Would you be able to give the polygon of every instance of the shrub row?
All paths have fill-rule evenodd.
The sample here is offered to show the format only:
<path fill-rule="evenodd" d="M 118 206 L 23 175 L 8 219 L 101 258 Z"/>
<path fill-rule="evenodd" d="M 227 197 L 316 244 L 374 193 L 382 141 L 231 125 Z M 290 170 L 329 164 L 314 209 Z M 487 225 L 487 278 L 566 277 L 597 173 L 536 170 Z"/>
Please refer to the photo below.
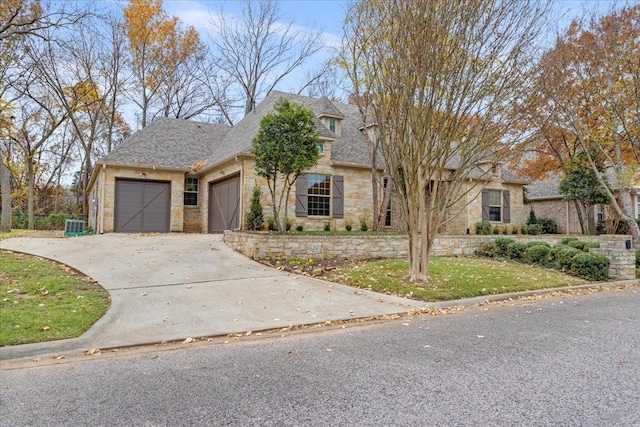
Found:
<path fill-rule="evenodd" d="M 66 219 L 77 219 L 77 216 L 70 214 L 61 212 L 59 213 L 53 213 L 47 216 L 34 216 L 34 228 L 37 230 L 64 230 Z M 28 229 L 28 214 L 14 214 L 12 217 L 12 228 L 17 229 Z"/>
<path fill-rule="evenodd" d="M 541 266 L 554 268 L 577 275 L 587 280 L 598 281 L 607 279 L 610 262 L 605 256 L 589 253 L 589 248 L 599 247 L 599 243 L 583 242 L 573 238 L 563 239 L 562 244 L 553 247 L 545 242 L 539 242 L 519 243 L 507 238 L 499 238 L 493 241 L 485 243 L 476 251 L 476 255 L 495 258 L 504 258 Z M 639 254 L 637 253 L 637 263 Z"/>

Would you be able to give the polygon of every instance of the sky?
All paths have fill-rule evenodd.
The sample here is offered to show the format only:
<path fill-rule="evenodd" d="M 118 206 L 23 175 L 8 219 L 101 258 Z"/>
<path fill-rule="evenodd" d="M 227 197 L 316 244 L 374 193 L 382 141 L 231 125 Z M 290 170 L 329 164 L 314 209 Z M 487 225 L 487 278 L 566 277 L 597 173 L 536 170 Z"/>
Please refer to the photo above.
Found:
<path fill-rule="evenodd" d="M 295 91 L 304 80 L 305 71 L 311 69 L 317 69 L 322 62 L 331 56 L 333 50 L 339 47 L 342 37 L 342 28 L 350 0 L 279 0 L 279 8 L 284 22 L 292 22 L 302 30 L 307 29 L 313 29 L 322 31 L 322 39 L 326 48 L 310 59 L 303 69 L 299 70 L 283 81 L 277 89 L 285 91 Z M 208 33 L 212 32 L 211 19 L 220 16 L 241 15 L 244 1 L 238 0 L 164 0 L 163 6 L 169 15 L 176 16 L 185 24 L 194 26 L 204 39 Z M 622 2 L 611 0 L 552 0 L 551 26 L 559 31 L 566 27 L 572 18 L 580 17 L 584 11 L 595 8 L 601 11 L 607 11 L 613 4 Z M 550 34 L 550 43 L 555 39 L 555 34 Z"/>

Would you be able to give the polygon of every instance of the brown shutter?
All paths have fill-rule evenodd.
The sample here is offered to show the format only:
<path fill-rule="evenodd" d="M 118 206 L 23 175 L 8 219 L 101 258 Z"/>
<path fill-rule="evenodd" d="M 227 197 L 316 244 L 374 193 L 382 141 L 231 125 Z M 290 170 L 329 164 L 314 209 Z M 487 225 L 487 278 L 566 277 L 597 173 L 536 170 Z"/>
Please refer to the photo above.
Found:
<path fill-rule="evenodd" d="M 333 205 L 332 208 L 332 214 L 334 218 L 344 218 L 344 188 L 343 176 L 333 175 L 332 198 Z"/>
<path fill-rule="evenodd" d="M 510 192 L 508 191 L 503 191 L 503 222 L 506 223 L 510 223 Z"/>
<path fill-rule="evenodd" d="M 308 196 L 307 179 L 306 175 L 300 175 L 296 180 L 296 200 L 295 213 L 296 217 L 307 217 L 307 206 Z"/>
<path fill-rule="evenodd" d="M 484 189 L 486 190 L 482 190 L 481 198 L 482 206 L 482 220 L 489 220 L 490 217 L 489 212 L 489 190 Z"/>

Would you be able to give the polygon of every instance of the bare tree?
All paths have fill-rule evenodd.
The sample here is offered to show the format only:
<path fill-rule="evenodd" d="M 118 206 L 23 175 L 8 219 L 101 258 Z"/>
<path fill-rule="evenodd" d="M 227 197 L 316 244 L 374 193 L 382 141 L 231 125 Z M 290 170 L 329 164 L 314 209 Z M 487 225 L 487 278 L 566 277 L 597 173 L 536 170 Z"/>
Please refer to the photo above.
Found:
<path fill-rule="evenodd" d="M 32 76 L 30 72 L 24 69 L 22 62 L 24 55 L 29 51 L 25 42 L 36 38 L 42 40 L 52 39 L 53 31 L 70 27 L 85 18 L 88 14 L 87 9 L 77 8 L 64 2 L 55 4 L 51 2 L 43 3 L 38 0 L 5 0 L 0 5 L 0 115 L 4 116 L 13 114 L 11 110 L 16 108 L 13 104 L 26 94 L 24 82 Z M 10 231 L 11 199 L 11 177 L 4 179 L 1 187 L 3 203 L 3 228 Z M 17 138 L 11 127 L 4 127 L 5 145 L 0 162 L 9 162 L 12 144 Z M 29 171 L 30 194 L 29 203 L 29 225 L 33 228 L 33 184 L 34 174 L 32 161 L 33 154 L 27 155 L 30 159 L 26 166 Z M 49 115 L 47 125 L 43 129 L 48 129 L 42 135 L 46 134 L 51 127 L 56 128 L 55 121 Z M 7 169 L 2 167 L 2 176 L 6 178 Z M 9 212 L 7 216 L 5 206 L 9 206 Z M 5 219 L 9 221 L 8 228 L 4 223 Z M 28 144 L 24 143 L 19 148 L 25 148 Z M 45 114 L 36 116 L 42 118 L 48 116 Z M 25 108 L 19 108 L 21 114 Z M 3 120 L 3 126 L 8 122 Z M 24 113 L 19 115 L 24 118 Z"/>
<path fill-rule="evenodd" d="M 218 67 L 230 75 L 239 87 L 245 115 L 253 109 L 258 99 L 271 91 L 287 76 L 323 47 L 318 32 L 297 30 L 293 23 L 282 23 L 276 0 L 263 0 L 255 1 L 245 0 L 242 16 L 239 20 L 226 16 L 211 20 L 216 32 L 211 37 L 212 44 L 216 49 Z"/>
<path fill-rule="evenodd" d="M 352 6 L 347 22 L 347 30 L 353 43 L 357 45 L 359 77 L 354 83 L 370 88 L 371 107 L 387 168 L 401 197 L 403 213 L 410 239 L 410 280 L 428 280 L 427 270 L 433 241 L 440 227 L 450 219 L 450 210 L 461 203 L 472 188 L 469 184 L 469 175 L 481 162 L 493 161 L 502 144 L 511 139 L 512 124 L 510 116 L 520 88 L 525 87 L 530 60 L 530 47 L 542 27 L 541 22 L 548 8 L 539 1 L 503 0 L 463 0 L 456 2 L 445 2 L 360 0 Z"/>

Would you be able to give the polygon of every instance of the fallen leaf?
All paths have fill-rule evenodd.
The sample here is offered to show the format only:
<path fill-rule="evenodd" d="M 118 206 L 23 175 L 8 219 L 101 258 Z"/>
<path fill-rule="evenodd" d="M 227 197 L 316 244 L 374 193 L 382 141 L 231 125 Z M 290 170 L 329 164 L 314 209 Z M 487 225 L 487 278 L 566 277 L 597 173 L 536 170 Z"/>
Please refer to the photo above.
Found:
<path fill-rule="evenodd" d="M 84 354 L 89 355 L 100 355 L 101 353 L 100 349 L 98 349 L 94 348 L 89 350 Z"/>

